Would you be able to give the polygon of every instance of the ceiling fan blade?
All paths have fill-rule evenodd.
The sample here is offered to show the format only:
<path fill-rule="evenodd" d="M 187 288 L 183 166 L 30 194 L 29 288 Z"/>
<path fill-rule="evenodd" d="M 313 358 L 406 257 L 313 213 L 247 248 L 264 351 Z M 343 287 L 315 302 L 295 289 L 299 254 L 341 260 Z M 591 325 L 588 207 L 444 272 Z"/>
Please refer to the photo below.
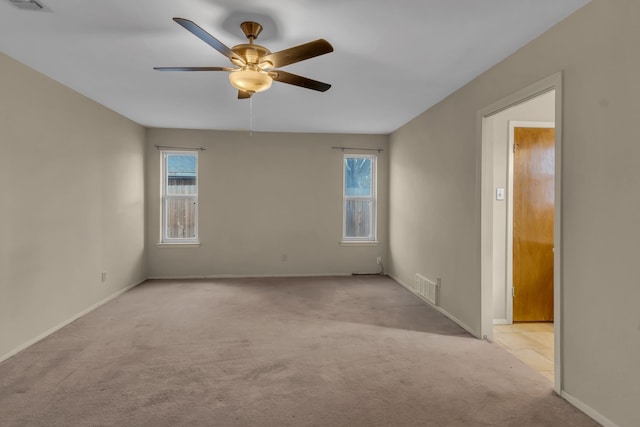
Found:
<path fill-rule="evenodd" d="M 269 62 L 274 65 L 270 68 L 278 68 L 308 59 L 332 52 L 333 48 L 329 42 L 323 39 L 320 39 L 310 42 L 294 47 L 266 55 L 261 59 L 260 63 Z"/>
<path fill-rule="evenodd" d="M 273 79 L 279 82 L 295 85 L 301 87 L 318 91 L 323 92 L 327 91 L 332 85 L 325 83 L 290 73 L 278 70 L 274 70 L 269 73 Z"/>
<path fill-rule="evenodd" d="M 238 94 L 238 99 L 247 99 L 251 98 L 252 94 L 248 92 L 240 91 L 239 89 Z"/>
<path fill-rule="evenodd" d="M 236 54 L 228 47 L 207 32 L 192 21 L 182 18 L 174 17 L 173 20 L 206 43 L 230 59 L 236 59 L 244 63 L 245 61 Z"/>
<path fill-rule="evenodd" d="M 233 68 L 223 67 L 154 67 L 153 70 L 164 71 L 230 71 L 234 70 Z"/>

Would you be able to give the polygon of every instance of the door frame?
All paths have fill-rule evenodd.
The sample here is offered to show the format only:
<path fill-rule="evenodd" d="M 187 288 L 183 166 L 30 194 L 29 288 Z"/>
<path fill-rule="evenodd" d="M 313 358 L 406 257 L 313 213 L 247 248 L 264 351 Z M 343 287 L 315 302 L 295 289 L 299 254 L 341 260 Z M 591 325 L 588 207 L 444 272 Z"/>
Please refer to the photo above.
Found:
<path fill-rule="evenodd" d="M 514 138 L 515 140 L 514 130 L 516 127 L 527 128 L 555 128 L 555 122 L 522 121 L 518 120 L 509 120 L 508 125 L 509 132 L 508 137 L 507 187 L 506 246 L 506 277 L 505 284 L 506 312 L 507 324 L 513 324 L 513 293 L 512 295 L 513 283 L 513 203 L 514 173 Z M 554 212 L 555 210 L 555 198 L 554 200 Z M 555 174 L 554 176 L 554 186 L 555 184 Z"/>
<path fill-rule="evenodd" d="M 480 315 L 481 327 L 480 336 L 489 341 L 493 341 L 493 276 L 499 273 L 493 271 L 493 141 L 489 134 L 486 124 L 487 119 L 493 115 L 555 89 L 555 185 L 554 208 L 554 363 L 554 390 L 560 394 L 563 386 L 562 379 L 563 358 L 562 353 L 563 334 L 562 275 L 563 271 L 562 256 L 562 128 L 563 73 L 558 72 L 478 110 L 476 116 L 476 135 L 478 151 L 477 164 L 478 195 L 480 210 L 480 244 L 481 300 Z"/>

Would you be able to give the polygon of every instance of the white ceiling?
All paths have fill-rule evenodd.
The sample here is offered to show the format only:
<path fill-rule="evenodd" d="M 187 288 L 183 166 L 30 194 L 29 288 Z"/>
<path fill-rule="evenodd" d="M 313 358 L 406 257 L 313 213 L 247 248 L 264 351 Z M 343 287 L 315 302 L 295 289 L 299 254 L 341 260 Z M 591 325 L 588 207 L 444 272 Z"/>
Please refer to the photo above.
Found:
<path fill-rule="evenodd" d="M 516 50 L 590 0 L 143 0 L 39 0 L 46 8 L 39 12 L 20 10 L 6 0 L 0 0 L 0 50 L 10 56 L 144 126 L 157 127 L 268 131 L 346 133 L 390 133 Z M 237 91 L 231 87 L 225 72 L 157 72 L 153 66 L 229 66 L 228 59 L 171 20 L 174 16 L 192 20 L 229 47 L 246 41 L 239 27 L 243 20 L 256 20 L 265 27 L 257 42 L 273 52 L 323 37 L 333 45 L 335 52 L 282 68 L 287 71 L 332 84 L 329 92 L 321 93 L 275 82 L 270 90 L 254 95 L 253 100 L 236 100 Z"/>

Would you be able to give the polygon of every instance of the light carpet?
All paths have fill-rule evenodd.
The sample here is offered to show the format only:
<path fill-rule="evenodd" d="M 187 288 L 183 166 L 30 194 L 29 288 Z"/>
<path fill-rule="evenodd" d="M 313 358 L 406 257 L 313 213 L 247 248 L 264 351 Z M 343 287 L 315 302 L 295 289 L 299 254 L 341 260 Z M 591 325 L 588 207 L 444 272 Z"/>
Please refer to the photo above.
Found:
<path fill-rule="evenodd" d="M 0 364 L 0 426 L 519 426 L 595 426 L 599 425 L 555 394 L 549 382 L 497 345 L 478 340 L 389 278 L 380 276 L 148 281 Z"/>

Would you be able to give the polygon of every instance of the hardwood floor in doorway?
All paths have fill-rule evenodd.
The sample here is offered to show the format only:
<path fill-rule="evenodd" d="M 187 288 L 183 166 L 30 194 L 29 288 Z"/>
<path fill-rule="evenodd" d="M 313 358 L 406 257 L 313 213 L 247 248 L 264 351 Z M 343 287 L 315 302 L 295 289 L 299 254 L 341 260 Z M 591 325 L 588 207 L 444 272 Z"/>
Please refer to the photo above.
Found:
<path fill-rule="evenodd" d="M 552 322 L 528 323 L 515 323 L 511 325 L 494 325 L 494 341 L 504 348 L 526 364 L 536 370 L 546 378 L 553 383 L 554 381 L 554 331 Z"/>

